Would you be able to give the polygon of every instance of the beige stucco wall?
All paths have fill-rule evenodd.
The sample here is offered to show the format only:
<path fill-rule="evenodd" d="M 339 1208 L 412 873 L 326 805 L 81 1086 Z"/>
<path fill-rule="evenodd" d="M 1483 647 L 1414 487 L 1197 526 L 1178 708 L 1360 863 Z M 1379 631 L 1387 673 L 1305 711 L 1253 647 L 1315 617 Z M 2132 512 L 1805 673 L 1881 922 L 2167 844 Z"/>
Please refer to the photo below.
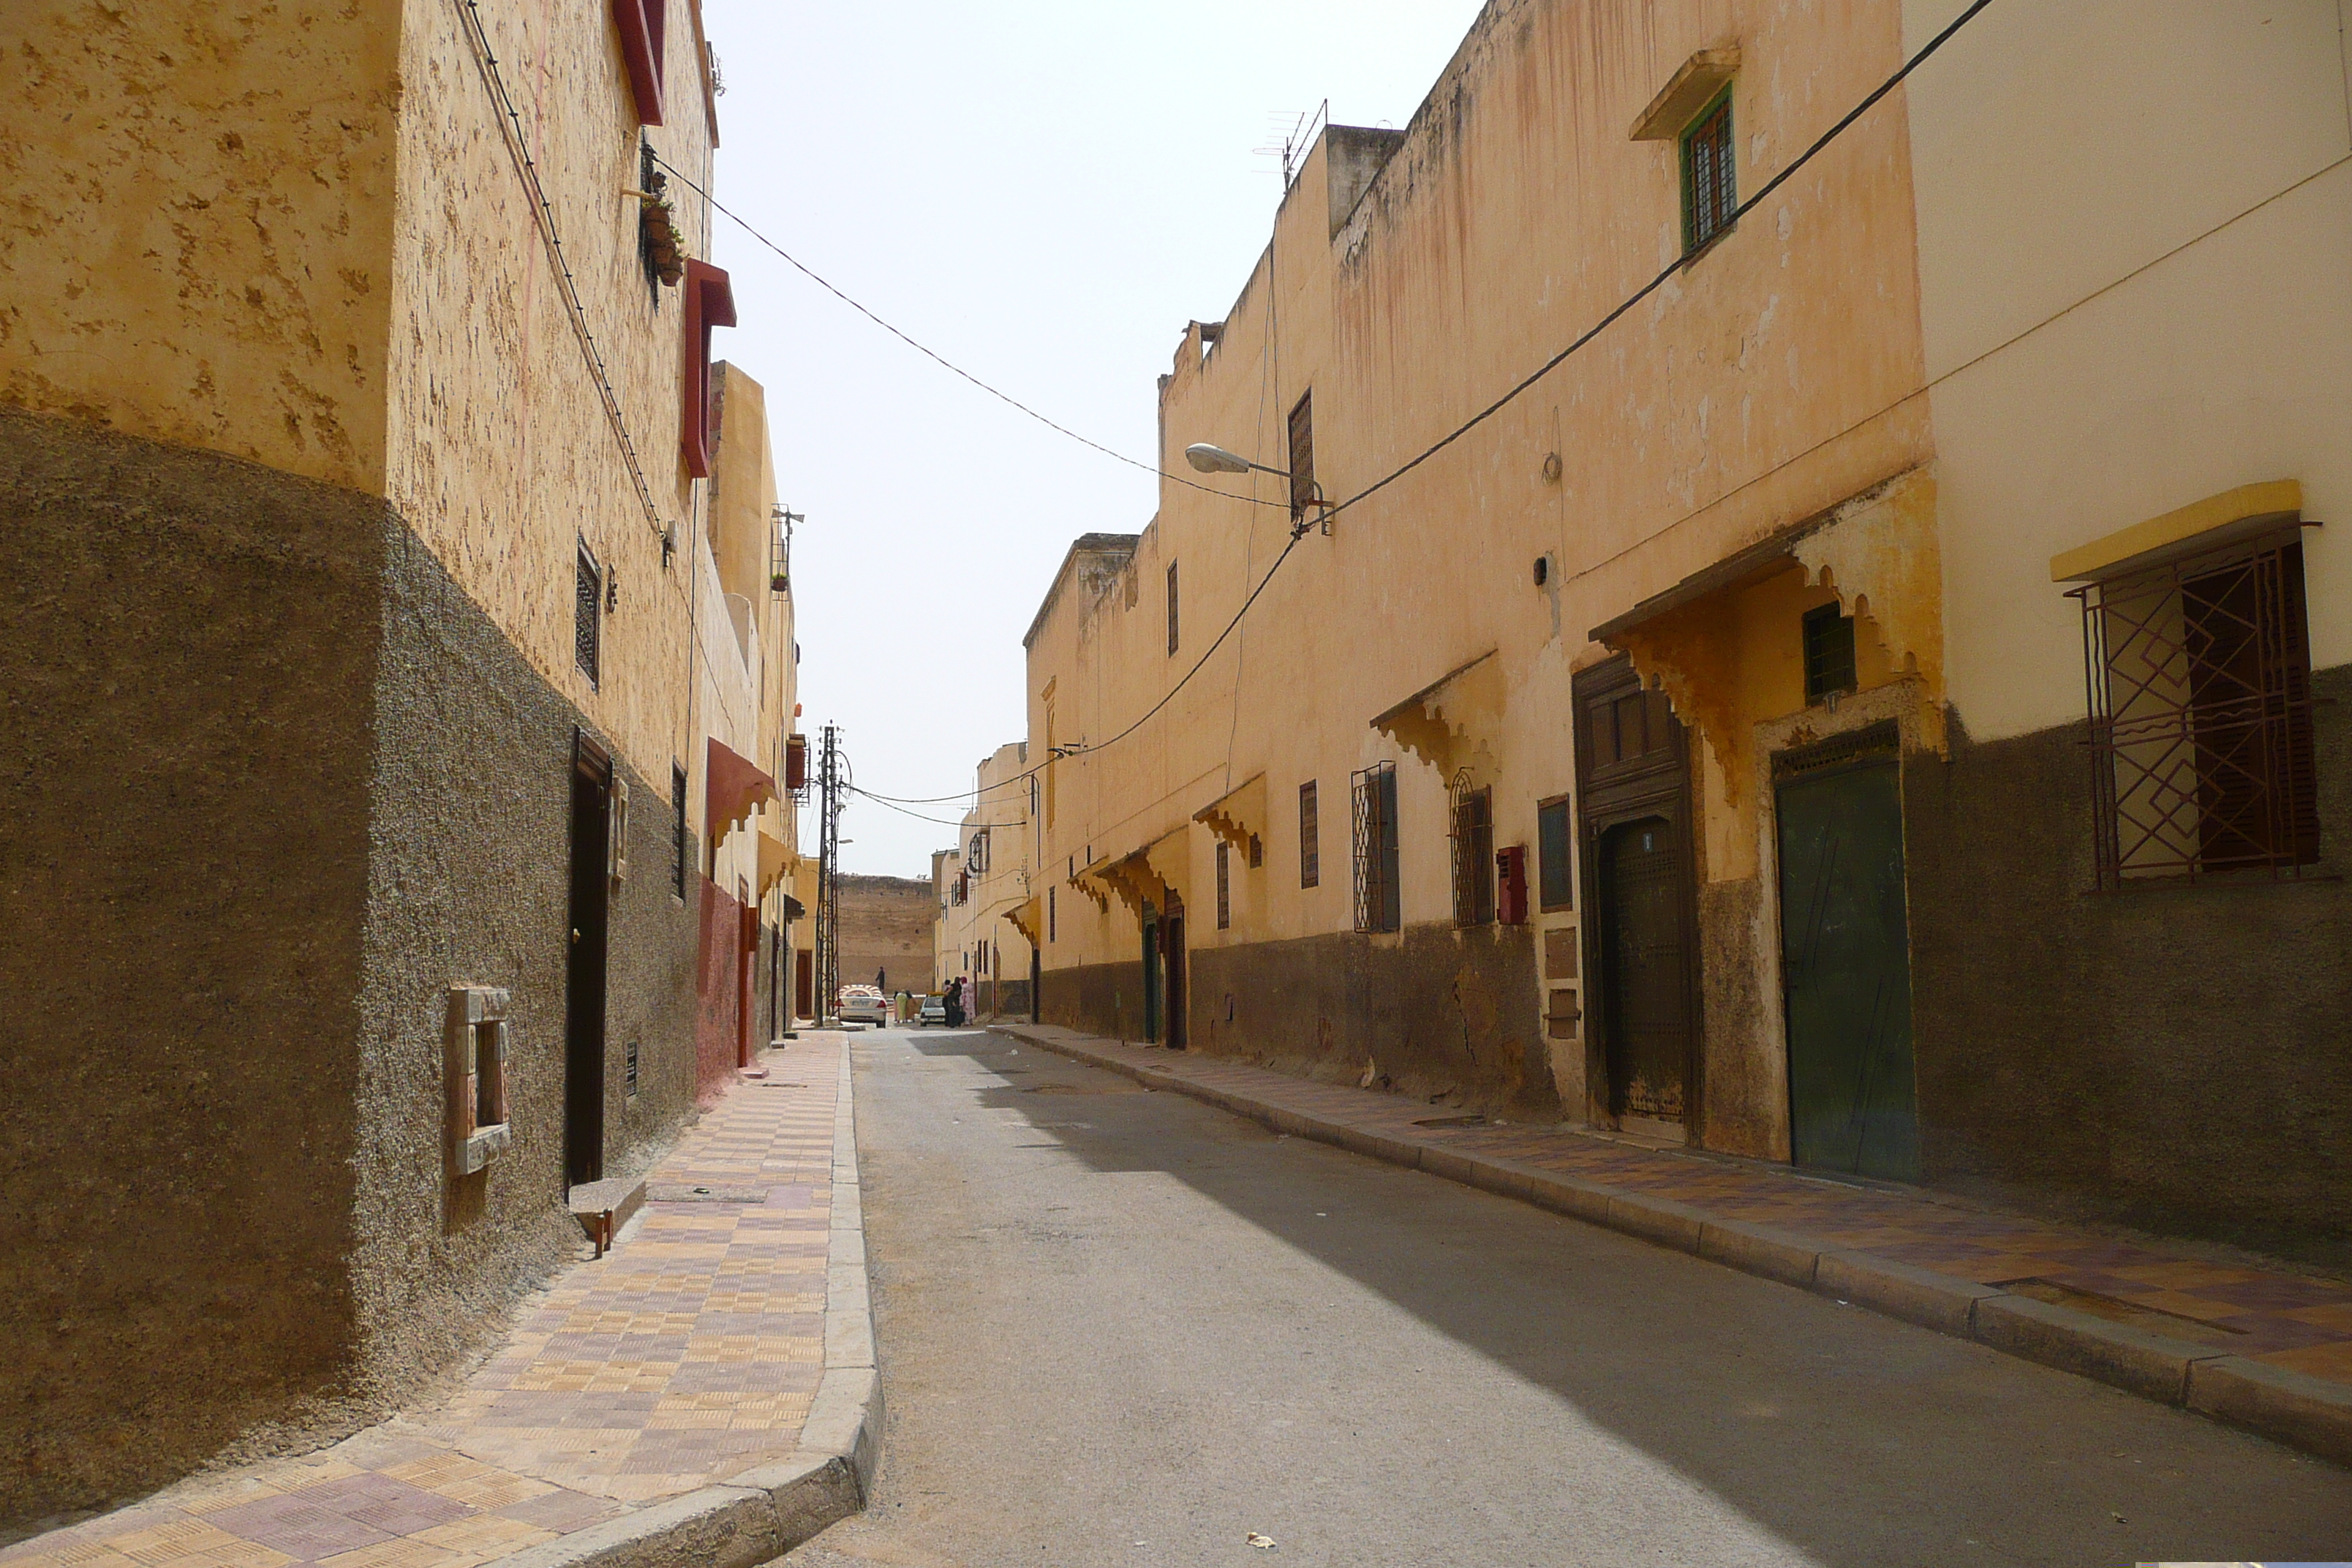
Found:
<path fill-rule="evenodd" d="M 701 763 L 685 695 L 691 648 L 710 640 L 697 574 L 708 486 L 686 476 L 679 450 L 684 310 L 679 288 L 649 290 L 638 250 L 639 126 L 606 7 L 485 8 L 480 14 L 552 210 L 552 222 L 659 518 L 677 543 L 667 569 L 560 292 L 554 270 L 456 5 L 412 2 L 402 40 L 401 182 L 394 255 L 384 491 L 467 591 L 646 777 L 667 780 L 673 759 L 689 767 L 693 821 L 700 823 Z M 707 184 L 711 144 L 698 6 L 685 6 L 667 32 L 666 123 L 643 132 L 661 156 Z M 572 659 L 574 552 L 582 540 L 617 579 L 617 604 L 604 624 L 605 679 L 593 687 Z M 709 255 L 709 215 L 700 199 L 674 181 L 670 189 L 689 254 Z"/>
<path fill-rule="evenodd" d="M 2332 525 L 2305 531 L 2313 663 L 2352 662 L 2352 547 L 2337 525 L 2352 497 L 2352 277 L 2337 261 L 2352 250 L 2352 133 L 2339 5 L 2331 0 L 2236 7 L 2180 0 L 2031 0 L 1990 7 L 1911 86 L 1925 349 L 1939 456 L 1951 700 L 1975 738 L 2012 736 L 2083 717 L 2080 616 L 2048 570 L 2052 555 L 2240 485 L 2290 478 L 2303 483 L 2305 517 Z M 1906 40 L 1916 48 L 1959 11 L 1954 0 L 1906 0 Z"/>
<path fill-rule="evenodd" d="M 1534 844 L 1536 803 L 1572 788 L 1570 675 L 1610 651 L 1587 642 L 1588 629 L 1738 549 L 1920 467 L 1931 457 L 1914 278 L 1906 133 L 1898 96 L 1633 313 L 1490 421 L 1298 546 L 1238 630 L 1157 718 L 1107 749 L 1061 763 L 1042 858 L 1054 873 L 1150 847 L 1150 868 L 1185 898 L 1195 952 L 1349 929 L 1349 773 L 1390 760 L 1401 775 L 1402 917 L 1407 927 L 1451 921 L 1446 786 L 1457 771 L 1493 787 L 1496 845 Z M 1486 10 L 1362 202 L 1333 201 L 1328 138 L 1311 155 L 1213 351 L 1188 334 L 1165 384 L 1163 466 L 1189 480 L 1181 449 L 1203 439 L 1284 467 L 1287 412 L 1312 387 L 1317 477 L 1332 498 L 1348 498 L 1443 436 L 1597 321 L 1680 253 L 1675 143 L 1630 141 L 1635 117 L 1694 50 L 1736 41 L 1745 58 L 1734 88 L 1742 192 L 1755 190 L 1898 64 L 1900 16 L 1888 5 L 1632 4 L 1632 0 L 1498 0 Z M 1031 736 L 1045 740 L 1049 687 L 1055 740 L 1102 745 L 1190 669 L 1285 548 L 1287 511 L 1170 482 L 1121 581 L 1098 596 L 1062 589 L 1031 640 Z M 1192 815 L 1263 773 L 1265 867 L 1234 862 L 1232 929 L 1213 923 L 1213 836 Z M 1066 892 L 1050 967 L 1132 961 L 1135 913 L 1115 894 L 1099 906 Z M 1491 649 L 1495 659 L 1434 703 L 1449 738 L 1424 753 L 1370 726 L 1370 719 Z M 1310 779 L 1319 790 L 1320 885 L 1300 888 L 1297 790 Z M 1555 1077 L 1581 1104 L 1581 1044 L 1554 1046 Z M 1167 652 L 1166 573 L 1180 571 L 1181 647 Z M 1281 480 L 1255 476 L 1209 481 L 1237 494 L 1276 499 Z"/>
<path fill-rule="evenodd" d="M 38 414 L 90 421 L 131 435 L 222 452 L 335 484 L 379 491 L 385 467 L 384 391 L 393 293 L 390 258 L 401 92 L 401 0 L 236 6 L 109 5 L 98 0 L 14 0 L 0 11 L 0 46 L 14 113 L 0 147 L 0 399 Z"/>
<path fill-rule="evenodd" d="M 975 773 L 976 803 L 961 822 L 958 850 L 934 856 L 934 882 L 940 900 L 934 938 L 934 981 L 940 986 L 960 975 L 967 981 L 967 1007 L 972 1004 L 971 983 L 993 977 L 1008 984 L 1028 980 L 1032 945 L 1016 920 L 1034 892 L 1042 904 L 1042 886 L 1033 875 L 1036 824 L 1030 808 L 1029 743 L 1016 741 L 1001 747 L 982 762 Z M 964 903 L 953 902 L 950 889 L 970 860 L 969 847 L 982 831 L 989 837 L 986 866 L 971 876 Z M 992 943 L 999 957 L 986 973 L 976 961 L 980 943 Z"/>

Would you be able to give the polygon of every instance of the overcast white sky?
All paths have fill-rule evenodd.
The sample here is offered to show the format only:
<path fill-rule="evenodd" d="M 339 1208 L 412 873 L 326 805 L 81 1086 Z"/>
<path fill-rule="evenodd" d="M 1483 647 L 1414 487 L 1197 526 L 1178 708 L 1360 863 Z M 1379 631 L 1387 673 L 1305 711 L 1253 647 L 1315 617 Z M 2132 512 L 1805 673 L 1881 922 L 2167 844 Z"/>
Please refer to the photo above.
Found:
<path fill-rule="evenodd" d="M 1264 247 L 1280 189 L 1277 160 L 1253 154 L 1327 98 L 1339 123 L 1404 125 L 1478 12 L 1478 0 L 921 0 L 885 5 L 784 0 L 707 0 L 706 26 L 725 73 L 716 195 L 803 262 L 937 352 L 1089 437 L 1149 462 L 1152 455 L 1156 389 L 1188 320 L 1221 318 Z M 861 787 L 908 797 L 968 790 L 979 759 L 1024 731 L 1023 636 L 1071 538 L 1088 531 L 1138 531 L 1153 512 L 1155 480 L 1054 434 L 962 383 L 842 305 L 719 218 L 713 258 L 730 271 L 741 322 L 716 349 L 766 386 L 782 500 L 804 515 L 793 558 L 806 731 L 838 721 Z M 845 869 L 928 877 L 929 851 L 953 844 L 954 830 L 858 800 L 844 818 Z M 917 808 L 952 822 L 961 805 Z"/>

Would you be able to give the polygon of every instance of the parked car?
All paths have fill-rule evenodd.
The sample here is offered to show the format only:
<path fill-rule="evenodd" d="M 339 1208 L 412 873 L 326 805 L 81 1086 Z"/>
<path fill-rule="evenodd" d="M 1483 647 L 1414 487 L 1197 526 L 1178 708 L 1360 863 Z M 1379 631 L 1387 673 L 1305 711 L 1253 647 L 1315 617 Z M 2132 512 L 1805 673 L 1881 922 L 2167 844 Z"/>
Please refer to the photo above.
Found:
<path fill-rule="evenodd" d="M 869 985 L 843 986 L 838 997 L 837 1016 L 841 1022 L 865 1022 L 879 1026 L 890 1023 L 888 1002 L 877 989 Z"/>
<path fill-rule="evenodd" d="M 919 1027 L 929 1026 L 935 1025 L 944 1026 L 946 1020 L 945 998 L 937 994 L 929 994 L 920 999 L 916 1020 Z"/>

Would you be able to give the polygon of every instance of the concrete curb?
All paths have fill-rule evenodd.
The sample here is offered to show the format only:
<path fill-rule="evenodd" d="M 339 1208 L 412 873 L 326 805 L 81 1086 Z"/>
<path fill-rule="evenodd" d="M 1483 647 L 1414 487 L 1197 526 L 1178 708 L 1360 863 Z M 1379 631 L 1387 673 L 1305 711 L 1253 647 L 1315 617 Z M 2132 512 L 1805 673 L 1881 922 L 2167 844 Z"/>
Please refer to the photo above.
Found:
<path fill-rule="evenodd" d="M 487 1568 L 751 1568 L 774 1560 L 866 1504 L 878 1465 L 883 1412 L 866 1265 L 849 1045 L 843 1039 L 835 1119 L 824 1373 L 793 1455 L 777 1461 L 492 1561 Z"/>
<path fill-rule="evenodd" d="M 1493 1156 L 1345 1124 L 1192 1080 L 1174 1064 L 1140 1064 L 1022 1027 L 998 1025 L 993 1031 L 1156 1088 L 1168 1088 L 1286 1134 L 1300 1136 L 1536 1205 L 1548 1210 L 2095 1380 L 2159 1403 L 2199 1413 L 2337 1463 L 2352 1467 L 2352 1387 L 2231 1354 L 2220 1347 L 2170 1338 L 2087 1313 L 1769 1226 L 1721 1218 L 1696 1207 Z"/>

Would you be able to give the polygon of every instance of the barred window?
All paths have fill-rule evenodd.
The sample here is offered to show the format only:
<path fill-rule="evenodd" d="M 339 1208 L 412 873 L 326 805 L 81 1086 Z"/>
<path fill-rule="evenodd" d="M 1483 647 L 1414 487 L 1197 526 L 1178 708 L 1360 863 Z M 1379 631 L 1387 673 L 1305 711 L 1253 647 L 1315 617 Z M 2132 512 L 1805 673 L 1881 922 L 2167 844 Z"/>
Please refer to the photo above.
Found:
<path fill-rule="evenodd" d="M 1396 775 L 1392 763 L 1381 763 L 1351 775 L 1355 912 L 1355 929 L 1360 931 L 1394 931 L 1401 929 L 1401 901 Z"/>
<path fill-rule="evenodd" d="M 1708 246 L 1728 227 L 1738 205 L 1730 91 L 1727 88 L 1683 136 L 1682 150 L 1685 254 L 1695 254 Z"/>
<path fill-rule="evenodd" d="M 2094 582 L 2072 593 L 2083 606 L 2099 885 L 2110 890 L 2128 879 L 2260 869 L 2290 876 L 2316 860 L 2319 837 L 2303 558 L 2299 539 L 2290 534 Z"/>
<path fill-rule="evenodd" d="M 1301 889 L 1311 889 L 1319 885 L 1319 830 L 1317 781 L 1309 781 L 1299 785 L 1299 844 Z"/>
<path fill-rule="evenodd" d="M 1805 613 L 1801 622 L 1806 702 L 1817 703 L 1832 694 L 1849 692 L 1858 688 L 1853 618 L 1843 613 L 1841 605 L 1832 602 Z"/>
<path fill-rule="evenodd" d="M 1171 562 L 1166 570 L 1166 595 L 1168 642 L 1168 653 L 1172 656 L 1178 652 L 1180 644 L 1179 583 L 1178 563 Z"/>
<path fill-rule="evenodd" d="M 1454 920 L 1458 926 L 1484 925 L 1495 921 L 1495 863 L 1490 789 L 1456 788 L 1452 804 L 1452 864 Z"/>
<path fill-rule="evenodd" d="M 600 627 L 602 582 L 598 565 L 584 542 L 579 544 L 576 558 L 575 605 L 575 663 L 593 688 L 599 683 Z"/>
<path fill-rule="evenodd" d="M 1310 392 L 1303 394 L 1288 416 L 1288 444 L 1290 501 L 1293 519 L 1300 519 L 1314 502 L 1316 488 Z"/>
<path fill-rule="evenodd" d="M 1230 844 L 1221 837 L 1214 846 L 1216 889 L 1216 925 L 1219 930 L 1230 929 L 1231 922 L 1230 872 Z"/>

